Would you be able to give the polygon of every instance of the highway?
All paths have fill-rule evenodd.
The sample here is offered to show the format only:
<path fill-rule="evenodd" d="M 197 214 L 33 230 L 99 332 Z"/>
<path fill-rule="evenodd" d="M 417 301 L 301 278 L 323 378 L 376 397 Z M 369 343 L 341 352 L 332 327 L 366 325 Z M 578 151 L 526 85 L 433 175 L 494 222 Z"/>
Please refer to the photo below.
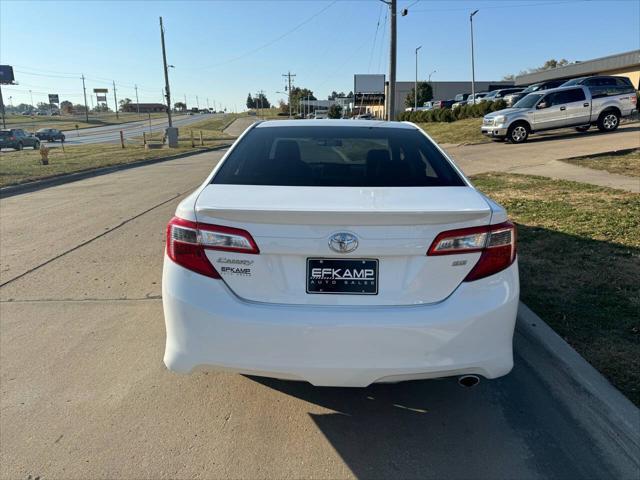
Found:
<path fill-rule="evenodd" d="M 526 342 L 516 334 L 516 366 L 508 376 L 467 389 L 450 379 L 372 386 L 366 389 L 318 388 L 309 385 L 212 371 L 180 376 L 167 371 L 162 362 L 165 341 L 161 294 L 161 275 L 165 227 L 178 202 L 198 186 L 225 152 L 208 152 L 186 158 L 118 172 L 3 199 L 0 252 L 0 410 L 0 478 L 304 478 L 537 479 L 624 478 L 612 465 L 607 439 L 595 436 L 575 419 L 562 383 L 550 388 L 539 376 L 540 367 L 528 361 Z"/>
<path fill-rule="evenodd" d="M 111 125 L 74 130 L 63 131 L 66 137 L 65 145 L 77 145 L 101 143 L 116 143 L 120 141 L 120 132 L 122 129 L 125 140 L 134 137 L 142 137 L 143 133 L 158 132 L 164 131 L 168 124 L 167 118 L 159 119 L 156 118 L 149 121 L 140 121 L 125 123 L 117 125 Z M 197 114 L 192 116 L 186 115 L 177 115 L 173 117 L 173 125 L 178 128 L 209 119 L 223 117 L 223 114 Z M 51 142 L 46 144 L 51 147 L 60 146 L 60 142 Z"/>

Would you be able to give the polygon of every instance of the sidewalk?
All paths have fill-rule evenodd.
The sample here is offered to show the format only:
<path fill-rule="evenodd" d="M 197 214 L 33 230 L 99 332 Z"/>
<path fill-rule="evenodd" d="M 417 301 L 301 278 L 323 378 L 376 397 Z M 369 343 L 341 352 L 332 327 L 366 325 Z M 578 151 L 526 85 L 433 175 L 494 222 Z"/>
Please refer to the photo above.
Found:
<path fill-rule="evenodd" d="M 527 143 L 519 145 L 496 143 L 469 145 L 443 145 L 443 147 L 465 174 L 470 175 L 495 171 L 546 176 L 551 178 L 575 181 L 640 193 L 640 179 L 577 166 L 558 161 L 562 159 L 627 149 L 640 148 L 640 126 L 635 123 L 622 126 L 615 132 L 605 134 L 595 131 L 579 135 L 574 132 L 563 134 L 545 134 L 532 136 Z"/>

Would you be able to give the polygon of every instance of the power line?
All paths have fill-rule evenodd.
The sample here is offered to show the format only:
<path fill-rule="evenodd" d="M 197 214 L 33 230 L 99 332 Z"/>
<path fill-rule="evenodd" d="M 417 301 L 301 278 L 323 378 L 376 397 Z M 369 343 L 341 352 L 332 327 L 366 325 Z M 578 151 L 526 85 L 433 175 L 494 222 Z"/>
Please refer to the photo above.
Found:
<path fill-rule="evenodd" d="M 482 10 L 491 9 L 508 9 L 520 7 L 549 6 L 564 4 L 569 4 L 583 2 L 589 2 L 593 0 L 562 0 L 556 1 L 552 1 L 533 3 L 525 4 L 521 3 L 496 5 L 490 6 L 481 6 Z M 451 11 L 466 11 L 470 9 L 469 7 L 456 7 L 454 8 L 429 8 L 412 10 L 411 13 L 422 12 Z"/>
<path fill-rule="evenodd" d="M 222 62 L 215 64 L 203 67 L 200 69 L 207 69 L 229 64 L 237 61 L 265 49 L 298 30 L 305 25 L 318 16 L 323 13 L 336 3 L 339 0 L 333 0 L 333 1 L 320 10 L 308 17 L 291 29 L 260 46 L 252 50 L 246 52 L 238 56 Z"/>
<path fill-rule="evenodd" d="M 389 9 L 384 9 L 386 10 L 383 25 L 383 30 L 380 47 L 380 52 L 377 71 L 380 72 L 381 66 L 384 50 L 384 46 L 386 34 L 387 25 Z"/>
<path fill-rule="evenodd" d="M 367 72 L 369 74 L 374 54 L 376 43 L 378 33 L 380 25 L 380 21 L 382 13 L 382 10 L 384 7 L 382 3 L 380 6 L 378 18 L 375 31 L 374 38 L 368 65 Z"/>

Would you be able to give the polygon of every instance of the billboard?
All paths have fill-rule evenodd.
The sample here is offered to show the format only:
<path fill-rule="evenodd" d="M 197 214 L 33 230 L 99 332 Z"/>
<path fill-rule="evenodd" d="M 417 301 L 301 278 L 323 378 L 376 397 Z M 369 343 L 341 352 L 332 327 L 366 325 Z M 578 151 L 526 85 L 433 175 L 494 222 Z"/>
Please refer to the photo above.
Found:
<path fill-rule="evenodd" d="M 107 98 L 106 95 L 97 95 L 96 98 L 98 102 L 107 102 Z"/>
<path fill-rule="evenodd" d="M 13 67 L 8 65 L 0 65 L 0 84 L 10 84 L 14 83 L 14 76 Z"/>
<path fill-rule="evenodd" d="M 57 94 L 49 94 L 48 96 L 49 100 L 49 104 L 59 104 L 59 95 Z"/>
<path fill-rule="evenodd" d="M 104 94 L 108 93 L 108 89 L 104 88 L 94 88 L 93 91 L 94 93 L 99 94 Z"/>
<path fill-rule="evenodd" d="M 385 74 L 354 74 L 354 93 L 357 94 L 361 93 L 368 94 L 384 94 L 385 90 Z"/>

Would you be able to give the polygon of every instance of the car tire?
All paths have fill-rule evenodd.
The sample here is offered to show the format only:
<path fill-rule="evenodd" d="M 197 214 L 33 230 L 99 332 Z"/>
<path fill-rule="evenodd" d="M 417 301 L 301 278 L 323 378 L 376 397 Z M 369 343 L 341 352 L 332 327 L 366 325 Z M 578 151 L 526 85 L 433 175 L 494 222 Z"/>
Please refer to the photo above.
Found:
<path fill-rule="evenodd" d="M 575 130 L 579 132 L 585 132 L 589 130 L 590 129 L 590 125 L 587 125 L 583 126 L 575 127 Z"/>
<path fill-rule="evenodd" d="M 507 132 L 507 140 L 511 143 L 517 144 L 526 142 L 528 138 L 529 132 L 529 128 L 527 124 L 523 122 L 517 122 L 510 126 Z"/>
<path fill-rule="evenodd" d="M 602 113 L 599 118 L 597 124 L 598 129 L 602 132 L 608 132 L 613 131 L 617 129 L 619 125 L 620 117 L 616 111 L 610 110 Z"/>
<path fill-rule="evenodd" d="M 40 142 L 38 141 L 36 141 L 33 146 L 33 149 L 36 150 L 40 148 Z"/>
<path fill-rule="evenodd" d="M 20 141 L 16 146 L 15 148 L 17 151 L 21 151 L 23 149 L 23 145 Z"/>

